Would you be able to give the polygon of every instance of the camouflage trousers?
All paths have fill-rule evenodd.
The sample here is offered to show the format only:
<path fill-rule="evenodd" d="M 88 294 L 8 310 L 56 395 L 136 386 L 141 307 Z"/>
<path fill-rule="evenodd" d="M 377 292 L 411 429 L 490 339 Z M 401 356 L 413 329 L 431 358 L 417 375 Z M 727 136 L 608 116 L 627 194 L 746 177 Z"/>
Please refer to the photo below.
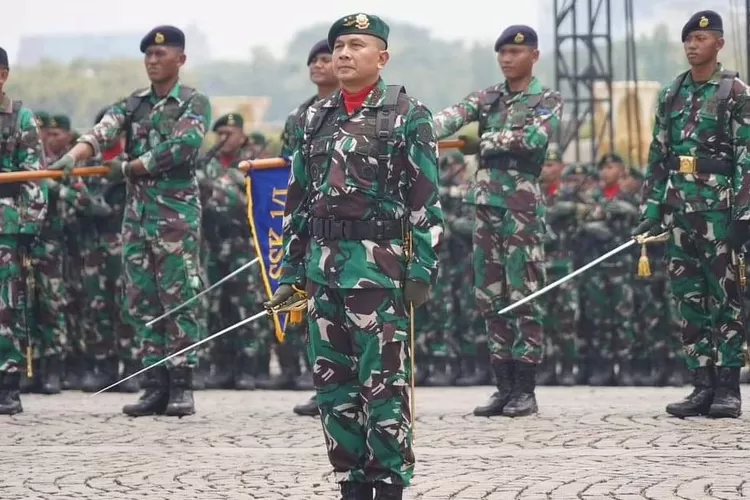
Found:
<path fill-rule="evenodd" d="M 83 245 L 83 275 L 84 289 L 83 316 L 85 353 L 92 358 L 99 360 L 115 357 L 125 360 L 133 360 L 137 353 L 135 352 L 133 328 L 122 320 L 122 242 L 119 232 L 88 232 Z"/>
<path fill-rule="evenodd" d="M 543 346 L 543 312 L 539 301 L 531 301 L 502 316 L 498 314 L 501 309 L 527 296 L 541 288 L 545 281 L 544 248 L 541 239 L 546 232 L 544 219 L 533 212 L 522 212 L 488 206 L 480 205 L 476 207 L 475 229 L 473 239 L 473 272 L 477 304 L 485 320 L 490 345 L 491 361 L 496 362 L 510 360 L 537 364 L 541 361 Z"/>
<path fill-rule="evenodd" d="M 17 237 L 13 235 L 0 235 L 0 372 L 15 372 L 22 371 L 25 358 L 22 348 L 21 343 L 25 336 L 23 305 L 21 299 L 23 283 L 21 281 L 21 265 Z"/>
<path fill-rule="evenodd" d="M 34 320 L 31 324 L 32 337 L 35 343 L 33 353 L 35 359 L 48 356 L 62 356 L 67 352 L 68 338 L 68 324 L 66 320 L 66 314 L 64 270 L 65 248 L 62 242 L 62 235 L 54 232 L 43 232 L 32 248 L 32 262 L 35 285 L 34 298 Z"/>
<path fill-rule="evenodd" d="M 655 359 L 659 360 L 672 359 L 679 355 L 679 338 L 676 317 L 665 273 L 656 271 L 650 278 L 634 280 L 635 314 L 634 342 L 631 351 L 632 359 Z M 664 265 L 661 261 L 655 265 Z"/>
<path fill-rule="evenodd" d="M 460 354 L 460 346 L 457 340 L 456 329 L 456 311 L 451 280 L 452 275 L 446 267 L 449 266 L 448 257 L 442 253 L 439 273 L 437 281 L 431 292 L 430 300 L 420 308 L 420 339 L 423 343 L 424 356 L 457 359 Z"/>
<path fill-rule="evenodd" d="M 679 327 L 688 368 L 692 369 L 714 363 L 718 366 L 739 368 L 743 366 L 742 350 L 744 327 L 735 266 L 727 239 L 731 216 L 730 211 L 708 211 L 702 212 L 667 214 L 665 222 L 673 225 L 666 250 L 671 288 L 679 316 Z"/>
<path fill-rule="evenodd" d="M 415 460 L 412 448 L 412 431 L 409 386 L 410 376 L 408 334 L 408 312 L 401 289 L 333 289 L 308 280 L 306 287 L 308 298 L 308 327 L 309 353 L 329 458 L 338 481 L 369 482 L 380 481 L 408 485 L 413 473 Z"/>
<path fill-rule="evenodd" d="M 146 323 L 193 297 L 204 287 L 200 265 L 200 228 L 181 220 L 171 222 L 163 220 L 133 220 L 126 216 L 123 222 L 122 238 L 123 244 L 123 319 L 133 327 L 143 365 L 148 366 L 167 356 L 199 340 L 203 335 L 197 308 L 186 307 L 150 327 Z M 190 365 L 195 366 L 197 362 L 195 352 L 191 351 L 170 360 L 172 366 Z"/>
<path fill-rule="evenodd" d="M 459 258 L 455 258 L 449 266 L 452 277 L 452 285 L 456 309 L 455 313 L 456 317 L 455 323 L 459 348 L 462 355 L 472 357 L 478 355 L 478 344 L 487 344 L 487 338 L 485 321 L 478 309 L 473 280 L 471 279 L 473 265 L 470 250 Z"/>
<path fill-rule="evenodd" d="M 539 298 L 545 310 L 544 322 L 545 336 L 545 357 L 555 359 L 576 360 L 579 354 L 578 333 L 580 317 L 580 298 L 578 284 L 575 280 L 568 280 Z M 551 283 L 569 274 L 574 270 L 572 261 L 556 261 L 547 267 L 547 277 Z"/>
<path fill-rule="evenodd" d="M 616 358 L 628 358 L 633 344 L 634 336 L 635 306 L 632 279 L 633 267 L 631 258 L 625 261 L 613 263 L 605 263 L 592 270 L 584 283 L 583 307 L 589 320 L 588 325 L 591 329 L 588 333 L 588 353 L 609 360 Z"/>
<path fill-rule="evenodd" d="M 83 327 L 83 264 L 81 252 L 80 229 L 76 224 L 64 230 L 61 240 L 63 244 L 63 280 L 62 296 L 66 327 L 67 353 L 73 355 L 81 355 L 85 350 Z"/>
<path fill-rule="evenodd" d="M 262 277 L 261 266 L 257 263 L 225 283 L 218 289 L 214 290 L 209 300 L 209 324 L 218 331 L 249 317 L 262 309 L 263 302 L 268 300 Z M 222 352 L 232 357 L 239 353 L 251 358 L 268 353 L 274 334 L 273 319 L 268 316 L 236 330 L 232 334 L 221 337 L 215 344 L 212 357 L 215 361 Z M 255 257 L 255 252 L 249 239 L 237 237 L 223 240 L 219 246 L 209 253 L 209 257 L 212 261 L 209 267 L 209 279 L 214 283 L 244 265 Z"/>

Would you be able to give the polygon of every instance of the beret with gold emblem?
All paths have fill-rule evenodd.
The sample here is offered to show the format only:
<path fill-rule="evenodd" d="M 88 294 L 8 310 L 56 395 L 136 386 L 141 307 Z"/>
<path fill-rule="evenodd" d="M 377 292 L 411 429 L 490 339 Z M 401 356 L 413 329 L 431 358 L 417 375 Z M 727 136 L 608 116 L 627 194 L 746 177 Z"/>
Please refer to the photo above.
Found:
<path fill-rule="evenodd" d="M 141 40 L 140 47 L 140 52 L 145 53 L 149 46 L 165 46 L 185 48 L 185 36 L 182 30 L 173 26 L 163 25 L 165 26 L 159 26 L 153 29 Z"/>
<path fill-rule="evenodd" d="M 48 128 L 59 128 L 66 131 L 69 131 L 71 127 L 71 123 L 70 118 L 66 115 L 60 114 L 49 116 Z"/>
<path fill-rule="evenodd" d="M 695 31 L 712 31 L 718 33 L 719 35 L 723 35 L 723 22 L 721 16 L 713 10 L 704 10 L 693 14 L 682 29 L 681 40 L 684 44 L 689 34 Z"/>
<path fill-rule="evenodd" d="M 333 24 L 328 32 L 327 41 L 330 48 L 332 51 L 336 40 L 339 36 L 351 34 L 364 34 L 373 36 L 380 39 L 388 46 L 388 37 L 390 29 L 387 23 L 377 16 L 363 13 L 359 13 L 342 17 Z"/>
<path fill-rule="evenodd" d="M 244 124 L 244 120 L 242 116 L 238 113 L 230 113 L 220 117 L 214 124 L 212 131 L 215 132 L 221 127 L 226 126 L 231 126 L 239 128 L 243 128 Z"/>
<path fill-rule="evenodd" d="M 525 25 L 512 25 L 505 29 L 497 39 L 494 46 L 495 52 L 499 52 L 500 48 L 505 45 L 529 46 L 535 48 L 538 46 L 538 35 L 534 29 Z"/>

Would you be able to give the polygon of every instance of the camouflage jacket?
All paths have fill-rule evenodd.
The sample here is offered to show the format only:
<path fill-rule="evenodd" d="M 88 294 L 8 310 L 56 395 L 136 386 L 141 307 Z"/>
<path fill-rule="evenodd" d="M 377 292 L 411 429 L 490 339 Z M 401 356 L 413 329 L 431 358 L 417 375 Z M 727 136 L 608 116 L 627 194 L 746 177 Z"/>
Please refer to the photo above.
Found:
<path fill-rule="evenodd" d="M 643 199 L 640 209 L 642 218 L 661 219 L 663 207 L 686 213 L 700 211 L 733 209 L 735 218 L 750 220 L 750 156 L 747 151 L 750 138 L 750 111 L 747 85 L 739 79 L 734 80 L 727 107 L 728 119 L 724 120 L 725 128 L 723 135 L 728 141 L 717 141 L 717 94 L 723 68 L 720 64 L 707 83 L 696 83 L 688 73 L 675 96 L 671 95 L 672 83 L 659 92 L 653 131 L 653 139 L 650 147 L 646 177 L 643 187 Z M 684 174 L 675 171 L 669 172 L 666 178 L 654 174 L 663 168 L 669 156 L 689 156 L 727 161 L 733 163 L 734 176 L 707 173 Z M 667 114 L 671 129 L 667 131 Z M 671 140 L 667 141 L 667 134 L 671 134 Z"/>
<path fill-rule="evenodd" d="M 522 158 L 540 168 L 544 161 L 550 139 L 558 127 L 562 110 L 562 100 L 558 92 L 544 88 L 536 78 L 532 79 L 526 92 L 513 94 L 509 92 L 505 83 L 472 93 L 459 103 L 440 112 L 434 119 L 439 140 L 452 135 L 468 124 L 481 120 L 488 92 L 500 92 L 499 105 L 494 106 L 487 115 L 484 130 L 480 138 L 480 168 L 476 172 L 474 182 L 467 198 L 467 202 L 478 205 L 487 205 L 519 211 L 543 212 L 543 198 L 536 173 L 481 167 L 487 158 L 505 155 Z M 531 101 L 536 102 L 535 106 L 529 106 Z"/>
<path fill-rule="evenodd" d="M 288 116 L 283 130 L 281 136 L 281 151 L 280 156 L 290 160 L 296 147 L 294 143 L 295 135 L 295 128 L 306 112 L 308 108 L 314 104 L 319 100 L 317 94 L 305 101 L 291 112 Z"/>
<path fill-rule="evenodd" d="M 638 218 L 638 201 L 636 197 L 618 190 L 614 195 L 607 197 L 602 189 L 596 189 L 591 195 L 597 205 L 586 216 L 582 228 L 589 238 L 586 248 L 587 255 L 592 258 L 602 255 L 613 248 L 624 243 L 631 238 L 631 230 L 636 225 Z M 624 252 L 603 263 L 604 267 L 619 263 L 631 263 L 632 253 Z"/>
<path fill-rule="evenodd" d="M 219 153 L 210 158 L 205 167 L 205 172 L 209 178 L 214 179 L 224 174 L 227 169 L 236 169 L 238 165 L 241 161 L 255 159 L 256 151 L 248 138 L 233 156 L 229 157 L 225 156 Z"/>
<path fill-rule="evenodd" d="M 214 229 L 221 239 L 234 238 L 248 239 L 251 235 L 249 225 L 247 212 L 248 208 L 245 187 L 245 180 L 246 174 L 239 169 L 229 168 L 213 179 L 211 192 L 204 207 L 206 212 L 206 220 L 216 224 Z"/>
<path fill-rule="evenodd" d="M 39 130 L 34 114 L 30 109 L 22 106 L 17 111 L 16 127 L 6 129 L 15 131 L 6 138 L 4 130 L 0 130 L 0 173 L 41 170 L 44 160 L 44 153 Z M 18 185 L 19 192 L 14 196 L 0 197 L 0 234 L 39 234 L 47 211 L 47 191 L 41 182 L 23 182 Z M 0 116 L 0 120 L 11 120 L 13 112 L 13 100 L 3 92 L 0 96 Z"/>
<path fill-rule="evenodd" d="M 294 149 L 284 220 L 284 253 L 281 282 L 291 284 L 307 279 L 335 288 L 398 288 L 406 278 L 434 284 L 437 277 L 438 259 L 435 251 L 442 237 L 443 216 L 438 193 L 437 145 L 431 113 L 422 103 L 402 93 L 398 98 L 392 144 L 387 152 L 387 172 L 383 174 L 386 186 L 377 186 L 379 141 L 373 137 L 378 110 L 385 104 L 386 86 L 381 79 L 365 100 L 361 109 L 350 116 L 346 113 L 340 91 L 310 107 L 295 130 Z M 404 252 L 404 238 L 377 241 L 365 240 L 326 240 L 309 236 L 310 217 L 355 220 L 391 219 L 408 221 L 413 241 L 413 255 L 408 264 Z M 310 126 L 316 113 L 326 113 L 334 136 L 309 135 Z"/>
<path fill-rule="evenodd" d="M 552 268 L 562 267 L 568 268 L 580 251 L 580 244 L 582 240 L 581 227 L 581 220 L 591 207 L 588 205 L 589 197 L 580 192 L 561 185 L 557 188 L 551 190 L 544 187 L 545 202 L 547 206 L 546 214 L 547 232 L 545 236 L 545 251 L 547 267 Z"/>
<path fill-rule="evenodd" d="M 129 130 L 131 137 L 125 151 L 129 160 L 141 160 L 149 174 L 127 180 L 127 199 L 124 216 L 130 220 L 160 221 L 178 219 L 192 226 L 200 226 L 201 210 L 199 191 L 194 170 L 195 161 L 211 118 L 210 102 L 205 95 L 195 92 L 184 102 L 180 97 L 182 85 L 178 82 L 165 98 L 158 98 L 150 88 L 134 94 L 148 104 L 151 109 L 142 119 L 133 118 Z M 129 97 L 115 104 L 92 130 L 79 138 L 79 142 L 88 143 L 98 155 L 103 144 L 110 144 L 120 136 L 127 124 L 128 105 Z"/>

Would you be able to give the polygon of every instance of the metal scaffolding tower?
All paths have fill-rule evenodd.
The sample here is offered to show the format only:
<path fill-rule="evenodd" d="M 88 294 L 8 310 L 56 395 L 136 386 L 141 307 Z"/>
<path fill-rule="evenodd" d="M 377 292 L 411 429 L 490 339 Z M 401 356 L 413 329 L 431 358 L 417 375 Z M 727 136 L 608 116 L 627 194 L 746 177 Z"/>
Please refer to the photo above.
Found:
<path fill-rule="evenodd" d="M 554 0 L 555 36 L 555 83 L 564 100 L 564 110 L 563 123 L 557 141 L 561 152 L 565 151 L 571 143 L 575 144 L 575 161 L 582 161 L 580 136 L 582 129 L 587 130 L 591 139 L 591 158 L 594 162 L 598 156 L 598 145 L 604 134 L 608 134 L 609 144 L 613 144 L 612 116 L 613 112 L 612 95 L 613 66 L 612 62 L 611 11 L 611 0 Z M 596 96 L 594 90 L 596 82 L 604 82 L 608 88 L 604 96 Z M 596 108 L 607 110 L 604 124 L 594 122 Z"/>

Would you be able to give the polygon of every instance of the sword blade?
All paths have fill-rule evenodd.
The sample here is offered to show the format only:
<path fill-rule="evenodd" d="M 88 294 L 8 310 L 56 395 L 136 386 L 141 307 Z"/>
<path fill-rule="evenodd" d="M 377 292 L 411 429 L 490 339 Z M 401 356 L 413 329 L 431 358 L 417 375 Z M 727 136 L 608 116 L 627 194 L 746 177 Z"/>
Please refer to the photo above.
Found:
<path fill-rule="evenodd" d="M 207 337 L 160 360 L 154 364 L 144 368 L 93 394 L 94 396 L 113 388 L 122 383 L 151 369 L 164 363 L 173 358 L 189 351 L 209 341 L 225 334 L 239 327 L 268 315 L 267 311 L 264 310 L 256 314 Z"/>
<path fill-rule="evenodd" d="M 179 305 L 147 323 L 146 326 L 149 327 L 161 320 L 180 310 L 198 299 L 209 292 L 256 263 L 259 261 L 258 256 L 221 279 L 206 289 Z"/>
<path fill-rule="evenodd" d="M 553 289 L 561 284 L 570 280 L 616 254 L 621 252 L 636 243 L 636 239 L 630 239 L 628 242 L 624 243 L 576 270 L 539 290 L 501 310 L 496 314 L 501 315 L 529 302 Z"/>

